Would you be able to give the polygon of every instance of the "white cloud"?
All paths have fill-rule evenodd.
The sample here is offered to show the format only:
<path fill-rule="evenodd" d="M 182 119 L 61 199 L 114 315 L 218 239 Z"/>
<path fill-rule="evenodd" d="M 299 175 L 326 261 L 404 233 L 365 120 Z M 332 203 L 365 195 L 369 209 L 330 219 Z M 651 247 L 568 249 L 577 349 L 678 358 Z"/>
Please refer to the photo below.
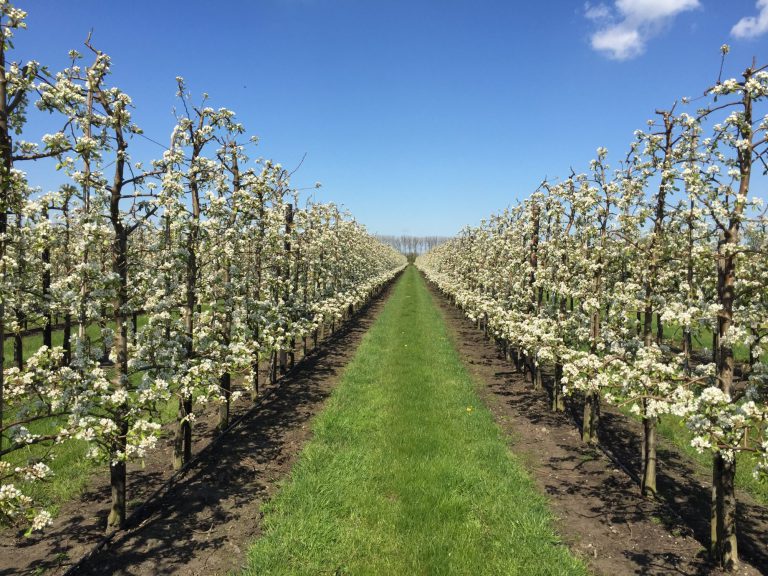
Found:
<path fill-rule="evenodd" d="M 756 6 L 759 12 L 757 16 L 743 17 L 732 27 L 731 34 L 737 38 L 753 38 L 768 32 L 768 0 L 758 0 Z"/>
<path fill-rule="evenodd" d="M 630 59 L 642 53 L 648 40 L 654 36 L 678 14 L 699 7 L 699 0 L 615 0 L 613 10 L 604 4 L 595 5 L 585 4 L 584 14 L 587 19 L 603 24 L 591 37 L 591 45 L 593 49 L 606 54 L 610 58 L 620 60 Z M 768 0 L 758 0 L 767 4 Z"/>
<path fill-rule="evenodd" d="M 605 4 L 591 5 L 588 1 L 584 7 L 584 14 L 587 19 L 595 21 L 603 21 L 610 18 L 611 12 L 610 8 Z"/>
<path fill-rule="evenodd" d="M 673 17 L 677 14 L 684 11 L 699 7 L 699 0 L 616 0 L 616 7 L 628 20 L 633 19 L 639 21 L 648 21 Z"/>
<path fill-rule="evenodd" d="M 626 27 L 621 24 L 617 24 L 598 31 L 592 35 L 591 44 L 594 50 L 608 53 L 610 57 L 619 60 L 629 59 L 642 53 L 644 46 L 644 42 L 638 30 L 631 27 Z"/>

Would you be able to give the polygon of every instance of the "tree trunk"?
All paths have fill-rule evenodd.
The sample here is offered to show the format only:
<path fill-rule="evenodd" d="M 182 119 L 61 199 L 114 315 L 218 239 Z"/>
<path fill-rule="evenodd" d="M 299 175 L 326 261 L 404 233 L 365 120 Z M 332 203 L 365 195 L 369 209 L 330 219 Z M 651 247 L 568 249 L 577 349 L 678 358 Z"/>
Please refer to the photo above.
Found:
<path fill-rule="evenodd" d="M 260 366 L 261 350 L 257 348 L 254 361 L 251 366 L 251 379 L 250 394 L 251 402 L 255 403 L 259 397 L 260 379 L 259 370 Z M 260 338 L 260 327 L 257 320 L 253 332 L 254 341 L 258 346 Z M 261 283 L 261 274 L 257 273 L 257 282 Z M 260 294 L 260 290 L 256 289 L 257 301 Z"/>
<path fill-rule="evenodd" d="M 532 379 L 533 389 L 537 391 L 543 390 L 543 380 L 541 366 L 537 364 L 533 360 L 531 361 Z"/>
<path fill-rule="evenodd" d="M 123 389 L 129 378 L 128 363 L 128 334 L 127 323 L 124 310 L 128 302 L 127 269 L 128 256 L 127 233 L 120 219 L 118 206 L 120 193 L 119 185 L 113 193 L 111 212 L 111 217 L 115 234 L 112 252 L 112 267 L 120 281 L 114 303 L 113 319 L 115 327 L 114 349 L 115 353 L 115 373 L 113 384 L 116 390 Z M 126 498 L 126 465 L 124 459 L 127 435 L 129 427 L 125 419 L 125 408 L 119 408 L 114 419 L 119 431 L 119 437 L 112 443 L 110 457 L 110 478 L 112 497 L 112 506 L 108 520 L 108 526 L 123 528 L 126 516 L 125 506 Z M 118 170 L 120 170 L 120 161 L 118 161 Z"/>
<path fill-rule="evenodd" d="M 727 225 L 721 227 L 717 248 L 717 298 L 719 306 L 717 321 L 717 365 L 718 385 L 724 394 L 731 396 L 734 370 L 734 356 L 730 332 L 732 328 L 734 304 L 736 296 L 735 286 L 737 278 L 735 248 L 740 243 L 740 229 L 744 209 L 748 196 L 750 183 L 753 151 L 752 146 L 753 136 L 752 97 L 746 89 L 742 94 L 743 120 L 739 125 L 739 136 L 749 144 L 746 153 L 741 146 L 738 150 L 738 161 L 740 174 L 738 192 L 732 206 Z M 713 517 L 716 523 L 715 536 L 711 544 L 710 551 L 724 569 L 731 570 L 738 564 L 738 552 L 736 534 L 735 454 L 718 452 L 714 454 L 713 483 L 715 509 Z M 744 74 L 744 79 L 747 83 L 754 72 L 749 68 Z"/>
<path fill-rule="evenodd" d="M 194 353 L 194 320 L 197 303 L 196 281 L 197 275 L 196 244 L 196 234 L 191 232 L 187 245 L 188 255 L 186 271 L 186 288 L 184 312 L 184 318 L 186 341 L 185 357 L 192 360 Z M 191 396 L 187 393 L 180 391 L 176 431 L 174 446 L 173 463 L 174 469 L 179 469 L 185 465 L 191 455 L 191 424 L 189 416 L 192 411 L 193 404 Z"/>
<path fill-rule="evenodd" d="M 658 345 L 662 345 L 664 340 L 663 331 L 664 333 L 663 326 L 663 322 L 660 314 L 657 314 L 656 337 L 656 342 Z"/>
<path fill-rule="evenodd" d="M 69 366 L 72 358 L 71 342 L 72 322 L 72 317 L 70 313 L 66 313 L 64 317 L 63 333 L 64 365 Z"/>
<path fill-rule="evenodd" d="M 711 545 L 712 551 L 723 568 L 731 570 L 735 567 L 738 561 L 738 546 L 736 532 L 736 506 L 735 483 L 736 464 L 735 460 L 727 460 L 719 453 L 715 453 L 713 461 L 713 483 L 712 540 Z"/>
<path fill-rule="evenodd" d="M 259 373 L 259 354 L 258 351 L 256 355 L 257 359 L 252 365 L 251 368 L 252 377 L 251 378 L 251 387 L 250 396 L 252 402 L 256 402 L 259 395 L 260 382 Z"/>
<path fill-rule="evenodd" d="M 133 311 L 131 318 L 132 332 L 132 336 L 133 344 L 137 346 L 138 338 L 138 313 Z"/>
<path fill-rule="evenodd" d="M 0 42 L 0 161 L 3 170 L 0 174 L 0 273 L 6 275 L 5 259 L 6 255 L 8 214 L 10 210 L 11 190 L 11 183 L 10 176 L 12 165 L 12 145 L 8 122 L 8 82 L 6 74 L 6 67 L 5 42 Z M 3 297 L 0 301 L 0 345 L 3 349 L 0 353 L 0 398 L 0 430 L 3 430 L 4 420 L 5 398 L 4 378 L 5 358 L 4 352 L 5 336 L 5 300 Z M 2 447 L 2 436 L 0 432 L 0 450 Z"/>
<path fill-rule="evenodd" d="M 229 426 L 231 403 L 231 374 L 225 371 L 220 378 L 220 386 L 221 392 L 224 397 L 224 402 L 220 405 L 218 429 L 222 431 Z M 222 332 L 222 345 L 227 349 L 231 346 L 233 319 L 233 312 L 230 306 L 224 310 L 221 332 Z M 233 291 L 232 287 L 231 264 L 229 257 L 226 257 L 222 264 L 224 280 L 227 295 L 231 295 Z M 240 180 L 236 180 L 236 191 Z M 231 221 L 230 225 L 236 224 Z"/>
<path fill-rule="evenodd" d="M 690 377 L 692 367 L 691 364 L 692 351 L 693 347 L 692 340 L 692 332 L 690 327 L 686 327 L 683 331 L 683 346 L 684 368 L 684 373 Z"/>
<path fill-rule="evenodd" d="M 270 382 L 273 386 L 277 381 L 278 365 L 278 353 L 276 352 L 272 352 L 270 362 Z"/>
<path fill-rule="evenodd" d="M 555 412 L 563 412 L 565 408 L 561 381 L 562 379 L 563 367 L 560 362 L 556 362 L 555 367 L 555 375 L 552 387 L 552 400 L 551 409 Z"/>
<path fill-rule="evenodd" d="M 642 496 L 655 495 L 657 490 L 656 483 L 657 443 L 656 439 L 657 425 L 657 418 L 648 416 L 648 400 L 642 399 L 642 408 L 643 437 L 641 445 L 641 476 L 640 487 Z M 651 303 L 652 293 L 650 281 L 646 286 L 646 302 L 644 316 L 643 334 L 645 347 L 651 347 L 653 343 L 652 325 L 653 311 Z M 656 268 L 654 264 L 651 268 L 651 276 L 655 277 Z M 657 315 L 658 322 L 657 331 L 661 325 L 661 318 Z M 657 226 L 659 221 L 657 218 Z"/>
<path fill-rule="evenodd" d="M 219 431 L 224 431 L 229 427 L 231 403 L 231 377 L 229 373 L 223 373 L 220 379 L 220 385 L 225 401 L 219 406 L 219 418 L 218 427 Z"/>
<path fill-rule="evenodd" d="M 52 323 L 50 286 L 51 288 L 50 253 L 50 248 L 47 237 L 46 242 L 42 252 L 41 259 L 43 268 L 42 275 L 42 294 L 44 302 L 44 307 L 43 345 L 51 349 L 53 345 L 52 342 L 52 334 L 53 330 Z M 44 211 L 44 218 L 48 218 L 47 207 Z"/>
<path fill-rule="evenodd" d="M 588 392 L 585 396 L 583 413 L 582 436 L 583 443 L 598 443 L 598 438 L 597 434 L 599 421 L 599 398 L 595 392 Z"/>
<path fill-rule="evenodd" d="M 21 331 L 24 321 L 24 315 L 21 311 L 16 311 L 16 320 L 18 327 L 14 335 L 14 360 L 17 367 L 22 370 L 24 366 L 23 339 L 21 335 Z"/>
<path fill-rule="evenodd" d="M 657 457 L 656 453 L 657 443 L 656 439 L 657 425 L 657 418 L 644 416 L 643 422 L 642 463 L 641 492 L 643 496 L 655 495 L 657 490 L 656 481 L 656 467 Z M 646 414 L 647 410 L 647 401 L 643 401 L 643 413 Z"/>
<path fill-rule="evenodd" d="M 194 356 L 194 324 L 195 314 L 198 307 L 197 296 L 197 240 L 198 236 L 197 227 L 200 210 L 196 187 L 192 185 L 193 213 L 193 221 L 187 242 L 187 256 L 185 284 L 184 322 L 185 326 L 186 345 L 185 356 L 189 362 Z M 180 469 L 188 462 L 191 456 L 191 448 L 192 426 L 189 416 L 193 407 L 193 401 L 191 395 L 181 390 L 180 394 L 177 421 L 177 427 L 174 444 L 173 465 L 174 469 Z"/>
<path fill-rule="evenodd" d="M 285 206 L 284 225 L 285 236 L 284 241 L 284 253 L 285 263 L 282 272 L 282 278 L 285 286 L 284 297 L 284 302 L 290 306 L 293 300 L 291 277 L 292 245 L 291 238 L 294 215 L 293 206 L 290 202 Z M 293 355 L 293 339 L 288 339 L 282 346 L 289 346 L 290 350 L 281 349 L 279 354 L 280 374 L 287 374 L 289 352 Z"/>
<path fill-rule="evenodd" d="M 173 467 L 175 470 L 179 470 L 191 459 L 192 447 L 192 428 L 189 416 L 192 412 L 193 404 L 191 397 L 185 395 L 179 398 L 177 417 L 177 424 L 174 442 Z"/>
<path fill-rule="evenodd" d="M 285 350 L 280 350 L 279 355 L 279 371 L 281 375 L 285 375 L 287 371 L 288 359 L 288 352 Z"/>
<path fill-rule="evenodd" d="M 108 516 L 107 525 L 107 529 L 121 529 L 125 527 L 125 522 L 127 517 L 126 510 L 126 486 L 127 482 L 126 463 L 123 459 L 116 461 L 112 458 L 110 462 L 111 509 Z M 115 442 L 110 450 L 112 454 L 125 453 L 126 444 L 125 437 L 128 431 L 128 427 L 126 423 L 120 423 L 120 429 L 121 435 Z"/>
<path fill-rule="evenodd" d="M 587 392 L 585 396 L 583 412 L 582 433 L 582 441 L 589 443 L 596 443 L 598 440 L 597 435 L 599 423 L 599 392 Z M 600 334 L 600 312 L 596 311 L 592 313 L 591 324 L 591 353 L 595 354 L 597 350 L 597 340 Z"/>

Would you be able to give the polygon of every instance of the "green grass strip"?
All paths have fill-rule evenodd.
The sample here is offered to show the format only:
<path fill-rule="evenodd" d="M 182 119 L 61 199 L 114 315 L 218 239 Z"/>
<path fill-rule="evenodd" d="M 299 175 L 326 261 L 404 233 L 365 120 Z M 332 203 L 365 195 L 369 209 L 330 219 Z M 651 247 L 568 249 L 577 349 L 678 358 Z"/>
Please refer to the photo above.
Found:
<path fill-rule="evenodd" d="M 411 266 L 401 279 L 372 329 L 367 333 L 325 409 L 314 422 L 314 434 L 278 495 L 265 508 L 265 534 L 250 548 L 248 574 L 379 574 L 396 575 L 433 574 L 576 575 L 588 573 L 553 533 L 551 516 L 543 499 L 517 459 L 507 451 L 506 440 L 481 401 L 448 336 L 444 322 L 420 275 Z"/>

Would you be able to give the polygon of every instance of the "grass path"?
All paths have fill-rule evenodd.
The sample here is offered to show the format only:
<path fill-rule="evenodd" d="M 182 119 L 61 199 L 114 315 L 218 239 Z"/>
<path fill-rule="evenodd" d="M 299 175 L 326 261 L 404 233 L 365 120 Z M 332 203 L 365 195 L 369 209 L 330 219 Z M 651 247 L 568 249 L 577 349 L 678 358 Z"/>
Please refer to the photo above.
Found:
<path fill-rule="evenodd" d="M 323 413 L 315 420 L 313 436 L 277 497 L 265 508 L 264 535 L 250 548 L 248 574 L 527 574 L 587 574 L 583 567 L 556 538 L 545 503 L 516 459 L 507 451 L 505 439 L 474 391 L 473 385 L 449 339 L 444 322 L 420 275 L 411 266 L 397 285 L 380 316 L 365 338 Z"/>

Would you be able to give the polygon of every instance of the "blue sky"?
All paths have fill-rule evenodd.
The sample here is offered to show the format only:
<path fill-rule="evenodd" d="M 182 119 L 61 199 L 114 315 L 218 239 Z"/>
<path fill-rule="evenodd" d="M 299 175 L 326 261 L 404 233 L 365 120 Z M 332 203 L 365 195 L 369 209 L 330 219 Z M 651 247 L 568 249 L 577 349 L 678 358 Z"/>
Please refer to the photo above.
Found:
<path fill-rule="evenodd" d="M 261 138 L 256 154 L 293 168 L 307 155 L 292 183 L 299 188 L 323 182 L 316 198 L 343 204 L 372 231 L 386 234 L 449 235 L 530 194 L 544 177 L 555 178 L 586 169 L 598 146 L 606 146 L 616 160 L 625 155 L 635 129 L 644 127 L 645 120 L 680 97 L 700 95 L 718 76 L 721 43 L 732 45 L 726 68 L 733 76 L 757 58 L 759 64 L 768 62 L 768 0 L 609 0 L 605 2 L 460 0 L 189 0 L 183 1 L 36 0 L 17 3 L 28 12 L 28 30 L 18 32 L 12 59 L 34 59 L 55 69 L 67 66 L 67 51 L 81 46 L 91 28 L 94 45 L 113 57 L 113 82 L 134 98 L 136 121 L 150 138 L 167 143 L 172 127 L 176 75 L 185 77 L 193 94 L 209 93 L 211 106 L 232 108 L 250 133 Z M 55 189 L 63 176 L 38 167 L 28 170 L 33 184 Z M 147 160 L 163 151 L 145 140 L 132 142 L 133 158 Z M 34 113 L 30 115 L 30 133 L 46 130 L 48 125 Z"/>

